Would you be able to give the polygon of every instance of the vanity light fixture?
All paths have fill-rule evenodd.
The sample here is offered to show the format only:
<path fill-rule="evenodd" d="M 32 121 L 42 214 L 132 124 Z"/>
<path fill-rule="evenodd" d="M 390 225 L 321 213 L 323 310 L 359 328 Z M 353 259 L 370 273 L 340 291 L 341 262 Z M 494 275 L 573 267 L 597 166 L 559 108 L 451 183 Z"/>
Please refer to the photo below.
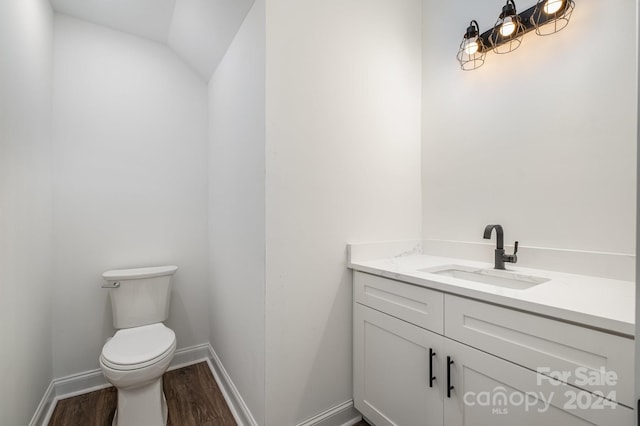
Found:
<path fill-rule="evenodd" d="M 464 36 L 458 52 L 457 58 L 460 63 L 463 70 L 473 70 L 483 65 L 486 55 L 486 48 L 483 40 L 480 36 L 479 27 L 477 21 L 472 20 L 469 25 Z"/>
<path fill-rule="evenodd" d="M 516 7 L 513 0 L 507 0 L 498 19 L 491 32 L 489 39 L 494 52 L 498 54 L 504 54 L 515 50 L 521 45 L 526 29 L 525 25 L 523 24 L 521 16 L 517 14 Z"/>
<path fill-rule="evenodd" d="M 486 53 L 491 50 L 498 54 L 508 53 L 518 48 L 521 44 L 525 33 L 535 30 L 537 35 L 548 35 L 556 33 L 567 26 L 575 7 L 575 0 L 537 0 L 536 4 L 523 12 L 517 13 L 516 6 L 514 0 L 507 0 L 494 27 L 480 34 L 479 26 L 476 21 L 472 20 L 464 35 L 457 57 L 461 67 L 464 71 L 477 69 L 484 64 Z"/>

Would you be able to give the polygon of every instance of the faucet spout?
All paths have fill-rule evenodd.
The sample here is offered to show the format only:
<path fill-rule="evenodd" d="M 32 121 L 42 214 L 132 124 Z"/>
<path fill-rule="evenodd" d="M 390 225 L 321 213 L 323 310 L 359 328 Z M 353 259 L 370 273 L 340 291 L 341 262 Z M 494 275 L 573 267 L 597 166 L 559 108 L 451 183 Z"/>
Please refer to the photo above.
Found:
<path fill-rule="evenodd" d="M 504 249 L 504 233 L 503 229 L 501 225 L 497 224 L 498 225 L 488 225 L 485 227 L 483 239 L 491 239 L 491 235 L 494 228 L 496 231 L 496 235 L 497 241 L 496 250 L 500 250 Z"/>

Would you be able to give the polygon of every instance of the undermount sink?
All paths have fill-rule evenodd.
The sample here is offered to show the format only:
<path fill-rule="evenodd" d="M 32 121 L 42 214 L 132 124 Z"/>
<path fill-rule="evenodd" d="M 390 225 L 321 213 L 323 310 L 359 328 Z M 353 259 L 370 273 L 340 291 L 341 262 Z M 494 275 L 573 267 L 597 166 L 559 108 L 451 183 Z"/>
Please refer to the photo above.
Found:
<path fill-rule="evenodd" d="M 487 269 L 477 268 L 459 265 L 446 265 L 430 268 L 418 269 L 418 271 L 469 281 L 497 286 L 505 288 L 524 290 L 551 280 L 547 278 L 539 277 L 503 270 Z"/>

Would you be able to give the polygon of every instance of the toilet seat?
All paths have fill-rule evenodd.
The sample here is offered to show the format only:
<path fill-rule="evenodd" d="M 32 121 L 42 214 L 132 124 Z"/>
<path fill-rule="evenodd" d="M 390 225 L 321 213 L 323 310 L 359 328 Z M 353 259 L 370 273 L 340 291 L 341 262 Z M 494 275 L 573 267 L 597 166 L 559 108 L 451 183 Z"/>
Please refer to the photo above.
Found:
<path fill-rule="evenodd" d="M 172 356 L 175 350 L 176 345 L 175 332 L 161 323 L 118 330 L 113 337 L 104 345 L 100 359 L 105 366 L 114 370 L 125 371 L 141 369 L 157 363 L 161 361 L 168 356 Z"/>

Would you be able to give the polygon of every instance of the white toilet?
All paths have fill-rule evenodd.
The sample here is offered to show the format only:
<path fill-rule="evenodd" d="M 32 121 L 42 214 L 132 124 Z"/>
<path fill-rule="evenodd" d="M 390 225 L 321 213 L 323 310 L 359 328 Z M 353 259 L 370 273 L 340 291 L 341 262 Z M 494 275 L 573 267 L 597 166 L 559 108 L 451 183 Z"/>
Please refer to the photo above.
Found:
<path fill-rule="evenodd" d="M 102 274 L 107 283 L 104 287 L 109 288 L 111 300 L 114 326 L 119 331 L 104 345 L 100 358 L 100 365 L 107 380 L 115 386 L 118 392 L 117 409 L 113 422 L 113 426 L 164 426 L 167 422 L 167 407 L 162 384 L 162 376 L 167 369 L 174 355 L 176 344 L 175 332 L 163 324 L 168 316 L 172 277 L 177 270 L 177 266 L 154 267 L 108 271 Z"/>

